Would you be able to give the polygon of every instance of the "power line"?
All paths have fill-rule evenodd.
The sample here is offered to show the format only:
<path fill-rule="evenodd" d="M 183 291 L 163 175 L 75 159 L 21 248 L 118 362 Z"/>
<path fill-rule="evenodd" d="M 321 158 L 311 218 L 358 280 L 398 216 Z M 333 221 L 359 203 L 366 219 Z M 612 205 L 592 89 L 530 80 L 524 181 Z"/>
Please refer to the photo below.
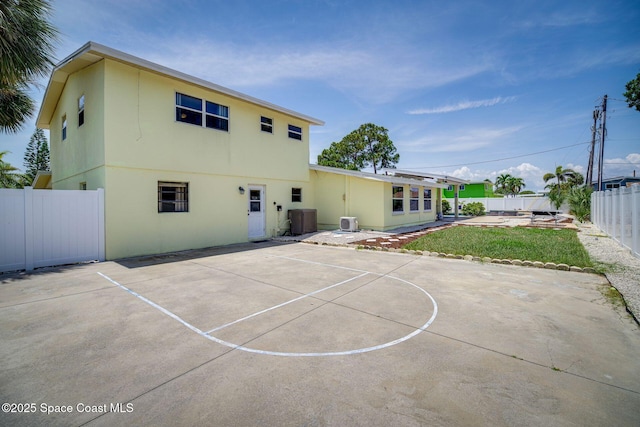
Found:
<path fill-rule="evenodd" d="M 411 167 L 411 169 L 429 169 L 442 168 L 463 166 L 480 164 L 489 163 L 519 158 L 531 156 L 560 150 L 586 144 L 590 144 L 590 142 L 588 141 L 565 146 L 547 150 L 532 153 L 509 157 L 491 160 L 482 161 L 476 162 L 472 162 L 461 164 L 446 165 L 417 167 Z"/>

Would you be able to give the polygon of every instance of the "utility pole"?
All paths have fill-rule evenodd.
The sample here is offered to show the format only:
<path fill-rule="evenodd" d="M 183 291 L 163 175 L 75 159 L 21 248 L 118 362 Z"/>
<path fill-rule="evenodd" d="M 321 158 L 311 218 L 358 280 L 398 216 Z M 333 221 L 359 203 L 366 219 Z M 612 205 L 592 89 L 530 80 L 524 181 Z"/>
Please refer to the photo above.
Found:
<path fill-rule="evenodd" d="M 586 179 L 586 184 L 591 188 L 593 181 L 593 163 L 595 151 L 595 142 L 597 130 L 597 121 L 600 115 L 600 111 L 596 108 L 593 112 L 593 118 L 594 122 L 592 128 L 591 127 L 592 133 L 592 137 L 590 153 Z"/>
<path fill-rule="evenodd" d="M 598 180 L 598 187 L 597 191 L 602 191 L 602 175 L 604 150 L 604 146 L 606 130 L 606 114 L 607 100 L 607 96 L 605 93 L 602 106 L 602 125 L 601 138 L 599 159 Z"/>

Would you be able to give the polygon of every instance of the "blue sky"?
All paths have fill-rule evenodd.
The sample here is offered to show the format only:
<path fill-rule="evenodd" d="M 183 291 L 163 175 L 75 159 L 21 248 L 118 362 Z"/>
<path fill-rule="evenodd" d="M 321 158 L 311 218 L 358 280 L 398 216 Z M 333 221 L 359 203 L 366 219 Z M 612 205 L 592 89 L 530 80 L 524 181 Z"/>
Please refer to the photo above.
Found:
<path fill-rule="evenodd" d="M 539 190 L 545 187 L 541 176 L 561 165 L 586 173 L 591 136 L 592 110 L 609 94 L 604 177 L 640 174 L 640 113 L 623 103 L 624 84 L 640 73 L 640 2 L 634 1 L 423 1 L 273 0 L 269 1 L 53 0 L 53 23 L 61 32 L 56 61 L 62 59 L 91 40 L 325 121 L 325 126 L 310 129 L 311 163 L 324 148 L 368 121 L 386 127 L 400 155 L 399 168 L 454 175 L 471 180 L 493 179 L 502 172 L 525 178 L 526 189 Z M 13 152 L 6 159 L 21 168 L 25 147 L 34 129 L 35 118 L 17 135 L 0 134 L 0 149 Z M 32 92 L 39 104 L 46 83 Z"/>

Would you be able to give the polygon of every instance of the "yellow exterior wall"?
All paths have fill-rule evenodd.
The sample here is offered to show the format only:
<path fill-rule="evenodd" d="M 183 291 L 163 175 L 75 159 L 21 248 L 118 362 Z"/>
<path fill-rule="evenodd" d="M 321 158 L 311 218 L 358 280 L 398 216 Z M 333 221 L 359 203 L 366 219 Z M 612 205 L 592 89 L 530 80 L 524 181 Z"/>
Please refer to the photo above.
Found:
<path fill-rule="evenodd" d="M 397 227 L 423 224 L 424 223 L 436 221 L 436 204 L 438 188 L 431 188 L 431 211 L 423 211 L 424 202 L 422 186 L 402 185 L 403 189 L 404 213 L 394 213 L 392 210 L 392 189 L 393 185 L 390 183 L 385 183 L 385 206 L 384 210 L 385 222 L 385 229 L 392 229 Z M 419 192 L 419 197 L 418 201 L 419 209 L 415 212 L 410 211 L 410 187 L 417 187 Z"/>
<path fill-rule="evenodd" d="M 81 182 L 87 182 L 87 189 L 105 188 L 104 171 L 104 123 L 102 118 L 104 114 L 104 60 L 69 76 L 67 83 L 56 108 L 50 127 L 50 152 L 52 175 L 52 188 L 78 190 Z M 81 95 L 85 95 L 85 122 L 82 126 L 78 126 L 78 100 Z M 62 141 L 62 118 L 65 114 L 67 118 L 67 138 Z"/>
<path fill-rule="evenodd" d="M 318 212 L 318 226 L 322 229 L 338 229 L 340 217 L 358 217 L 359 228 L 383 231 L 403 226 L 416 225 L 436 221 L 436 196 L 438 189 L 432 187 L 432 211 L 423 211 L 422 186 L 418 187 L 420 195 L 418 212 L 409 212 L 409 186 L 405 184 L 404 197 L 405 212 L 401 214 L 392 212 L 392 184 L 385 182 L 336 173 L 312 170 L 310 174 L 314 187 Z"/>
<path fill-rule="evenodd" d="M 265 185 L 265 238 L 281 234 L 288 228 L 287 210 L 297 208 L 313 208 L 315 203 L 308 176 L 309 138 L 308 123 L 225 95 L 109 60 L 104 60 L 104 86 L 106 161 L 105 198 L 106 258 L 110 259 L 230 244 L 248 241 L 248 185 Z M 229 132 L 221 131 L 175 121 L 176 92 L 229 106 Z M 158 213 L 158 181 L 185 182 L 189 184 L 189 212 Z M 261 114 L 274 120 L 274 134 L 262 132 L 260 126 Z M 303 141 L 288 138 L 288 123 L 303 128 Z M 292 187 L 303 188 L 303 203 L 291 202 Z M 239 192 L 240 185 L 246 190 L 243 196 Z M 279 204 L 283 211 L 276 211 Z"/>
<path fill-rule="evenodd" d="M 105 193 L 107 244 L 107 260 L 145 254 L 162 253 L 190 249 L 224 245 L 248 241 L 248 185 L 265 185 L 266 238 L 282 234 L 288 229 L 287 214 L 288 209 L 311 208 L 314 204 L 313 194 L 308 182 L 285 181 L 209 174 L 193 174 L 185 172 L 158 171 L 129 168 L 109 167 L 107 171 L 108 188 Z M 157 181 L 187 182 L 189 186 L 189 212 L 175 212 L 157 213 Z M 291 187 L 302 187 L 303 203 L 291 203 Z M 245 188 L 245 193 L 240 195 L 239 186 Z M 282 206 L 282 211 L 277 211 L 277 205 Z"/>
<path fill-rule="evenodd" d="M 107 147 L 106 158 L 109 165 L 146 169 L 178 171 L 236 176 L 271 177 L 290 180 L 308 180 L 309 137 L 308 124 L 295 118 L 202 88 L 106 59 L 106 71 L 105 121 L 108 125 L 106 132 Z M 175 104 L 176 92 L 210 101 L 229 107 L 229 131 L 227 132 L 175 121 Z M 274 119 L 274 134 L 260 131 L 260 118 L 262 114 Z M 288 123 L 303 128 L 303 141 L 288 138 Z"/>

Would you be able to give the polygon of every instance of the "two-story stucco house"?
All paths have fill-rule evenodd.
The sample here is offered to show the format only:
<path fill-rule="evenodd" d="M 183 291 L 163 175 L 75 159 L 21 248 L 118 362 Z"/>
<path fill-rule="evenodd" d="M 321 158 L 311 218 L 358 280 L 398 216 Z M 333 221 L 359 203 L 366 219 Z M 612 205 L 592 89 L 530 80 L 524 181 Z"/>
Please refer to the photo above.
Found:
<path fill-rule="evenodd" d="M 337 228 L 341 216 L 360 216 L 362 226 L 375 229 L 428 222 L 435 220 L 443 185 L 426 178 L 381 178 L 362 172 L 355 175 L 331 168 L 309 167 L 309 127 L 325 124 L 320 120 L 255 98 L 99 44 L 89 42 L 54 67 L 37 120 L 38 127 L 50 130 L 51 189 L 105 189 L 105 252 L 108 259 L 222 245 L 263 239 L 282 234 L 289 228 L 287 212 L 293 209 L 317 209 L 319 227 Z"/>

